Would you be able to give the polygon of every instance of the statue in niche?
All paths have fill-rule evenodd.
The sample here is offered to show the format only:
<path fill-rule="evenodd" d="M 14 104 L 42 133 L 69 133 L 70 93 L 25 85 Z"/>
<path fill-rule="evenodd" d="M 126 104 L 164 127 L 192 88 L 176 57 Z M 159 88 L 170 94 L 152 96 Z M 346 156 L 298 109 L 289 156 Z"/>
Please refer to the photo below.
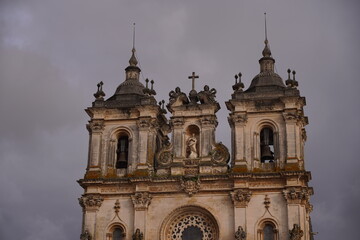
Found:
<path fill-rule="evenodd" d="M 143 233 L 141 233 L 139 228 L 137 228 L 132 238 L 134 240 L 143 240 Z"/>
<path fill-rule="evenodd" d="M 235 240 L 246 240 L 246 233 L 241 226 L 239 226 L 237 231 L 235 233 Z"/>
<path fill-rule="evenodd" d="M 289 230 L 290 238 L 290 240 L 299 240 L 301 239 L 303 235 L 303 231 L 301 230 L 299 225 L 298 224 L 294 224 L 293 227 L 293 229 L 291 230 Z"/>
<path fill-rule="evenodd" d="M 187 141 L 187 145 L 189 152 L 188 158 L 192 159 L 197 158 L 198 158 L 198 154 L 196 144 L 197 146 L 197 140 L 195 135 L 193 132 L 192 136 L 189 137 Z"/>

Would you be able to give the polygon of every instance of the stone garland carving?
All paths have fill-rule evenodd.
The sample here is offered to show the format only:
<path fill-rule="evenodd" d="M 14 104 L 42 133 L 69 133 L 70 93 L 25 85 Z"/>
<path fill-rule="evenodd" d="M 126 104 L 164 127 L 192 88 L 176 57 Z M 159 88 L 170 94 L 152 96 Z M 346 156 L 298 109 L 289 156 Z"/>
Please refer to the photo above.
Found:
<path fill-rule="evenodd" d="M 308 202 L 310 198 L 310 195 L 314 194 L 311 188 L 304 188 L 298 189 L 294 188 L 290 188 L 285 190 L 284 189 L 283 194 L 284 198 L 286 199 L 288 203 L 300 203 L 304 204 Z"/>
<path fill-rule="evenodd" d="M 166 145 L 156 154 L 156 158 L 158 165 L 163 167 L 167 166 L 171 164 L 173 160 L 173 152 L 172 154 L 173 145 L 169 143 L 168 144 L 164 144 Z"/>
<path fill-rule="evenodd" d="M 139 228 L 138 227 L 133 235 L 132 239 L 135 240 L 143 240 L 144 237 L 142 232 L 141 232 Z"/>
<path fill-rule="evenodd" d="M 143 210 L 147 209 L 151 202 L 152 196 L 147 192 L 138 192 L 131 196 L 131 197 L 135 210 Z"/>
<path fill-rule="evenodd" d="M 237 231 L 235 233 L 235 240 L 246 240 L 246 233 L 241 226 L 239 226 Z"/>
<path fill-rule="evenodd" d="M 89 124 L 86 125 L 87 129 L 90 133 L 94 132 L 98 132 L 103 130 L 104 128 L 104 122 L 101 120 L 92 120 L 94 121 L 90 121 Z"/>
<path fill-rule="evenodd" d="M 212 150 L 210 153 L 212 162 L 213 162 L 216 164 L 226 165 L 228 162 L 230 158 L 230 155 L 228 150 L 226 146 L 221 142 L 214 145 Z"/>
<path fill-rule="evenodd" d="M 89 232 L 87 231 L 89 230 L 85 230 L 80 236 L 80 240 L 91 240 L 92 238 Z"/>
<path fill-rule="evenodd" d="M 234 122 L 236 124 L 244 124 L 246 123 L 248 119 L 246 115 L 233 115 L 230 117 L 233 123 Z"/>
<path fill-rule="evenodd" d="M 300 240 L 302 238 L 303 234 L 303 230 L 301 230 L 299 225 L 298 224 L 294 224 L 292 230 L 289 230 L 290 240 Z"/>
<path fill-rule="evenodd" d="M 250 200 L 252 195 L 252 193 L 250 190 L 246 189 L 239 189 L 232 192 L 230 194 L 231 198 L 235 206 L 244 207 L 246 207 Z"/>
<path fill-rule="evenodd" d="M 101 206 L 104 199 L 102 196 L 98 195 L 85 195 L 80 198 L 78 198 L 80 206 L 84 209 L 94 208 L 95 209 L 99 208 Z"/>
<path fill-rule="evenodd" d="M 180 181 L 182 190 L 183 190 L 190 196 L 191 196 L 196 193 L 200 190 L 200 180 L 199 178 L 195 178 L 185 179 L 182 178 Z"/>

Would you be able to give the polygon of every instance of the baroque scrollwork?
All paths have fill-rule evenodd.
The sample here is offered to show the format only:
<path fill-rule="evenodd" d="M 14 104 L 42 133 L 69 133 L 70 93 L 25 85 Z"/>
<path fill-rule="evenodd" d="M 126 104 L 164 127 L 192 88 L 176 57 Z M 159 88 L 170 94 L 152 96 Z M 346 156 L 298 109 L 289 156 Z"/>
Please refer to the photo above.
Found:
<path fill-rule="evenodd" d="M 284 198 L 286 199 L 288 203 L 300 203 L 305 204 L 309 202 L 310 197 L 313 193 L 313 192 L 312 188 L 299 188 L 301 189 L 294 188 L 291 188 L 284 190 L 283 193 Z"/>
<path fill-rule="evenodd" d="M 246 189 L 239 189 L 230 193 L 230 196 L 234 204 L 235 205 L 241 207 L 246 207 L 250 200 L 252 195 L 252 193 L 250 190 Z"/>
<path fill-rule="evenodd" d="M 226 146 L 220 142 L 214 145 L 212 150 L 210 153 L 212 162 L 216 164 L 220 164 L 225 165 L 227 164 L 230 158 L 230 155 L 228 150 Z"/>
<path fill-rule="evenodd" d="M 246 233 L 241 226 L 239 226 L 237 231 L 235 233 L 235 240 L 246 240 Z"/>
<path fill-rule="evenodd" d="M 159 166 L 167 166 L 172 163 L 173 158 L 173 154 L 172 151 L 173 147 L 172 144 L 168 143 L 156 154 L 156 159 Z"/>
<path fill-rule="evenodd" d="M 138 192 L 131 196 L 131 197 L 134 207 L 137 210 L 143 210 L 147 209 L 151 202 L 152 196 L 147 192 Z"/>
<path fill-rule="evenodd" d="M 292 230 L 289 230 L 290 240 L 300 240 L 302 238 L 303 234 L 303 230 L 301 230 L 299 225 L 298 224 L 294 224 Z"/>
<path fill-rule="evenodd" d="M 84 209 L 88 209 L 92 208 L 96 209 L 100 207 L 101 206 L 104 199 L 102 196 L 98 195 L 85 195 L 80 198 L 78 198 L 80 206 Z"/>
<path fill-rule="evenodd" d="M 200 179 L 198 178 L 191 178 L 187 179 L 183 178 L 180 180 L 181 188 L 190 196 L 191 196 L 196 193 L 200 190 Z"/>

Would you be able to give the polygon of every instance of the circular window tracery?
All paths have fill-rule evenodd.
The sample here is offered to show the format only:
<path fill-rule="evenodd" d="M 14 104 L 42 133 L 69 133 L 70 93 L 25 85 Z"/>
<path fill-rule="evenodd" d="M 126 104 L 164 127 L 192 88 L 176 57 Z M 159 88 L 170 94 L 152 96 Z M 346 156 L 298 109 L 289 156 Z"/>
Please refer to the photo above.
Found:
<path fill-rule="evenodd" d="M 170 240 L 195 240 L 218 240 L 218 228 L 217 224 L 215 220 L 210 213 L 206 212 L 202 209 L 194 207 L 191 207 L 186 209 L 181 209 L 175 212 L 169 220 L 165 227 L 165 235 L 163 239 Z"/>

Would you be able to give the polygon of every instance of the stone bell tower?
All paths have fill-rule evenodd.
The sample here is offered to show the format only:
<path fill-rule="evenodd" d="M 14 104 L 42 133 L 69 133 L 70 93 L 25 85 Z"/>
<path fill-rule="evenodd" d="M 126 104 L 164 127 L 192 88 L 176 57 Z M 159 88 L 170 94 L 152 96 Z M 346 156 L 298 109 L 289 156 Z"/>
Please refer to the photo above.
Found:
<path fill-rule="evenodd" d="M 313 240 L 310 215 L 312 208 L 309 200 L 314 190 L 308 185 L 312 175 L 305 169 L 304 146 L 306 139 L 305 127 L 309 121 L 304 114 L 305 98 L 300 95 L 294 72 L 289 71 L 286 82 L 274 71 L 275 60 L 272 56 L 267 38 L 265 38 L 265 45 L 260 61 L 260 72 L 253 78 L 249 87 L 245 90 L 241 73 L 235 76 L 234 92 L 226 103 L 229 114 L 228 120 L 231 130 L 231 151 L 220 142 L 216 142 L 217 113 L 221 106 L 216 100 L 217 91 L 206 84 L 199 92 L 195 89 L 195 80 L 200 77 L 193 73 L 189 78 L 192 82 L 192 88 L 187 95 L 178 87 L 169 93 L 169 101 L 166 105 L 169 112 L 169 122 L 166 117 L 165 100 L 157 104 L 153 82 L 146 79 L 144 87 L 139 78 L 140 70 L 134 48 L 128 66 L 125 70 L 125 79 L 116 89 L 114 95 L 105 100 L 105 94 L 100 81 L 92 106 L 86 109 L 90 119 L 87 126 L 89 133 L 89 149 L 87 169 L 84 178 L 78 181 L 85 191 L 79 200 L 83 210 L 82 240 Z"/>
<path fill-rule="evenodd" d="M 272 56 L 267 38 L 260 62 L 260 73 L 255 76 L 247 90 L 243 90 L 242 73 L 235 75 L 232 98 L 225 104 L 230 112 L 228 119 L 231 128 L 232 150 L 232 173 L 252 173 L 251 179 L 258 184 L 248 182 L 244 185 L 251 186 L 252 197 L 246 213 L 253 218 L 259 218 L 259 222 L 264 221 L 259 225 L 248 220 L 247 225 L 255 224 L 256 231 L 250 239 L 312 239 L 310 213 L 312 206 L 309 202 L 309 198 L 313 193 L 313 189 L 307 185 L 312 176 L 305 170 L 304 161 L 304 146 L 306 139 L 306 132 L 305 127 L 308 123 L 308 119 L 304 114 L 305 98 L 301 96 L 298 88 L 298 83 L 295 79 L 295 71 L 288 71 L 288 78 L 284 83 L 282 79 L 274 70 L 275 60 Z M 251 202 L 257 202 L 264 201 L 266 210 L 263 216 L 259 216 L 254 210 Z M 295 236 L 289 235 L 287 228 Z"/>

